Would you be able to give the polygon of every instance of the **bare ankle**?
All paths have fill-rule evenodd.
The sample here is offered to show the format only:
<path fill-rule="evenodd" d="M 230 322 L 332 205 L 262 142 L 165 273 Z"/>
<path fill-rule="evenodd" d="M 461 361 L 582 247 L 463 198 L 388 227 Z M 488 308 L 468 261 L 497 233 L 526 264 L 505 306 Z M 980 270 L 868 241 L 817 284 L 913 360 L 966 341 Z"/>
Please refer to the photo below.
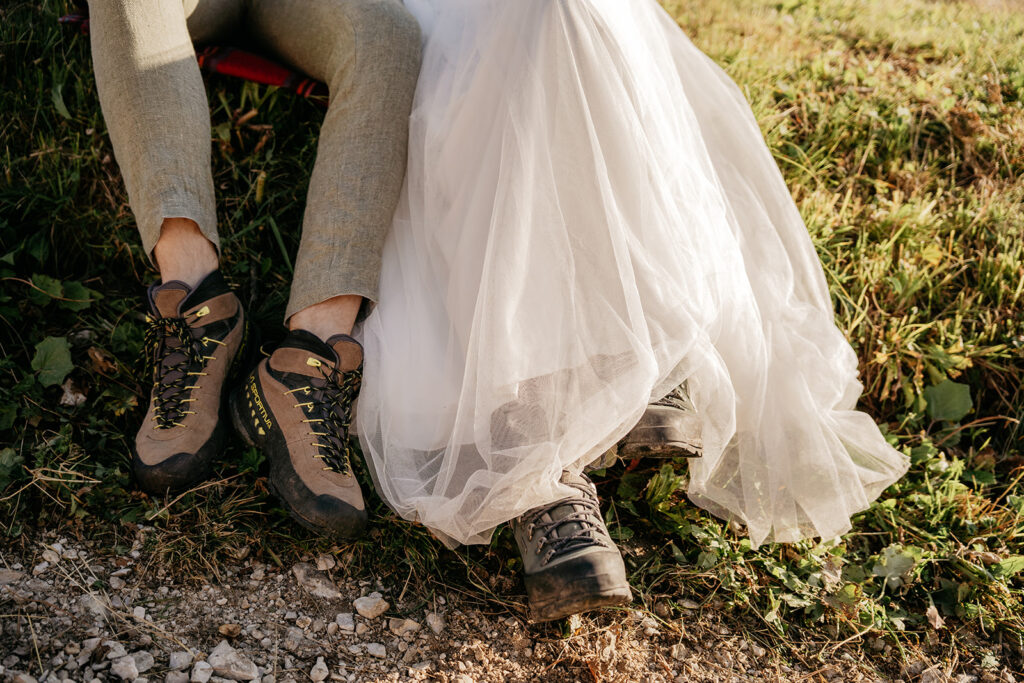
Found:
<path fill-rule="evenodd" d="M 202 233 L 195 222 L 186 218 L 166 218 L 162 224 L 161 235 L 153 251 L 163 282 L 175 280 L 181 281 L 194 288 L 208 275 L 220 266 L 216 248 Z"/>
<path fill-rule="evenodd" d="M 343 295 L 334 297 L 325 301 L 306 308 L 292 315 L 288 322 L 289 330 L 302 329 L 312 333 L 324 341 L 337 334 L 351 334 L 356 319 L 362 304 L 362 297 L 357 295 Z"/>

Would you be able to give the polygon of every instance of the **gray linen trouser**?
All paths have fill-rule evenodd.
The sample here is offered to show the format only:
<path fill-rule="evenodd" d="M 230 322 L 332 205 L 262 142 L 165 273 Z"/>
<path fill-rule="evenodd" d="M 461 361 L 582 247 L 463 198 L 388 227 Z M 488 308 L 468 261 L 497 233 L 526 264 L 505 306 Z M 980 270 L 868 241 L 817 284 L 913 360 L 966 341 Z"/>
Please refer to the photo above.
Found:
<path fill-rule="evenodd" d="M 286 316 L 337 295 L 356 294 L 376 302 L 383 241 L 394 214 L 405 172 L 409 114 L 418 73 L 421 48 L 418 24 L 399 0 L 90 0 L 90 32 L 95 75 L 103 113 L 147 254 L 152 254 L 164 217 L 190 218 L 219 250 L 211 162 L 210 113 L 192 42 L 207 42 L 240 29 L 279 58 L 305 74 L 329 84 L 330 104 L 322 125 L 316 161 L 310 181 L 299 251 Z"/>

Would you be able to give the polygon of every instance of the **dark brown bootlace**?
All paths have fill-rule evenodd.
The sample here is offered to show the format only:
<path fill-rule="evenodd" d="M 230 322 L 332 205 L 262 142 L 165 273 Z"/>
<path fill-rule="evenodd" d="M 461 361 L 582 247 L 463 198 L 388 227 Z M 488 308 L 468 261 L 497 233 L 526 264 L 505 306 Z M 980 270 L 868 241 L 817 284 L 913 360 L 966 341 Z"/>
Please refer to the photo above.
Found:
<path fill-rule="evenodd" d="M 519 523 L 525 526 L 530 540 L 539 532 L 540 538 L 535 551 L 539 554 L 547 546 L 547 550 L 541 560 L 541 566 L 546 565 L 558 556 L 583 548 L 593 546 L 609 547 L 608 543 L 599 531 L 602 525 L 599 503 L 588 484 L 567 483 L 578 490 L 584 495 L 580 498 L 564 499 L 543 507 L 531 510 L 519 518 Z M 573 506 L 572 512 L 557 519 L 546 521 L 539 519 L 547 513 L 553 514 L 555 509 L 564 506 Z M 565 536 L 561 535 L 562 528 L 574 523 L 580 527 Z M 559 536 L 551 535 L 557 531 Z"/>
<path fill-rule="evenodd" d="M 360 390 L 362 374 L 361 369 L 341 373 L 335 369 L 328 373 L 321 366 L 320 371 L 323 378 L 323 384 L 314 388 L 311 400 L 313 411 L 327 429 L 317 434 L 321 438 L 316 444 L 320 449 L 319 456 L 330 470 L 346 475 L 351 473 L 351 460 L 354 455 L 350 435 L 351 407 Z"/>
<path fill-rule="evenodd" d="M 197 337 L 185 317 L 150 318 L 144 341 L 146 365 L 145 374 L 152 377 L 154 417 L 158 429 L 170 429 L 176 426 L 183 426 L 180 421 L 191 412 L 186 407 L 191 400 L 191 391 L 197 387 L 196 383 L 205 360 L 203 339 Z"/>

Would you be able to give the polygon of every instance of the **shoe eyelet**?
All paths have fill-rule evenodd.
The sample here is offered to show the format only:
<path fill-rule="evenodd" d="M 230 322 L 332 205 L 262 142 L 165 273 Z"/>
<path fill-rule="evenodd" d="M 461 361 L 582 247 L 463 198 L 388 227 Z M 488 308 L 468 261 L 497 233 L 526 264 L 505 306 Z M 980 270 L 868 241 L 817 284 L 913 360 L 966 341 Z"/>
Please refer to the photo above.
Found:
<path fill-rule="evenodd" d="M 320 368 L 323 364 L 320 360 L 312 357 L 307 357 L 306 363 L 308 366 Z"/>

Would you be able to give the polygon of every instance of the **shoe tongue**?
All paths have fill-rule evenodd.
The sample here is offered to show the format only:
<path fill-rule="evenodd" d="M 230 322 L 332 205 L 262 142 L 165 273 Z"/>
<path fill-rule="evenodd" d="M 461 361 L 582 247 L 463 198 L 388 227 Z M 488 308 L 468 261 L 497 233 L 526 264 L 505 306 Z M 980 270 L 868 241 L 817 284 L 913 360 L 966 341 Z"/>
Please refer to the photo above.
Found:
<path fill-rule="evenodd" d="M 583 529 L 583 525 L 578 522 L 564 522 L 557 525 L 552 535 L 558 538 L 564 538 L 572 535 Z M 552 521 L 563 519 L 576 511 L 575 506 L 569 502 L 552 508 L 549 514 Z"/>
<path fill-rule="evenodd" d="M 336 355 L 338 360 L 338 370 L 342 372 L 347 372 L 358 369 L 361 365 L 363 360 L 363 350 L 359 342 L 349 335 L 339 334 L 331 337 L 327 340 L 327 344 L 333 351 Z"/>
<path fill-rule="evenodd" d="M 150 288 L 150 300 L 154 311 L 158 313 L 160 317 L 178 317 L 181 304 L 193 290 L 186 283 L 179 281 L 171 281 Z"/>
<path fill-rule="evenodd" d="M 574 513 L 577 509 L 572 500 L 570 499 L 551 508 L 549 515 L 552 521 L 563 519 Z M 577 522 L 566 522 L 557 525 L 555 535 L 560 538 L 571 536 L 584 528 L 584 525 Z M 561 483 L 566 484 L 585 484 L 589 489 L 592 485 L 587 476 L 580 474 L 575 475 L 564 471 L 560 479 Z"/>

